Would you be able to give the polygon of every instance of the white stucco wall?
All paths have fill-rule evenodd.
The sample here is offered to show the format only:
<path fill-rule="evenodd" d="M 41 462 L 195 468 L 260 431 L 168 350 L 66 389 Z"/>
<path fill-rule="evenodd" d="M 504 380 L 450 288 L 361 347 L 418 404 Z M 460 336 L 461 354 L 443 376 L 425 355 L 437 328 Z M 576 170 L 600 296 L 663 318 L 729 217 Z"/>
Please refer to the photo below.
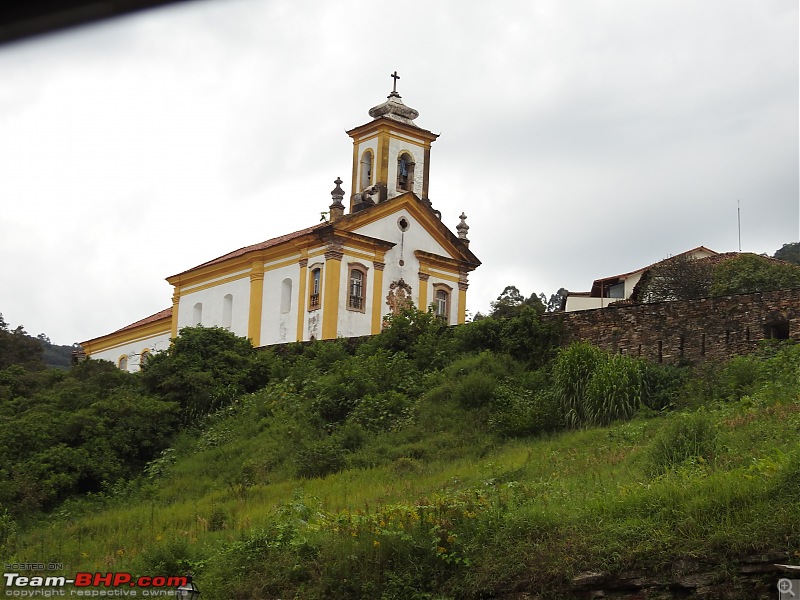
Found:
<path fill-rule="evenodd" d="M 414 254 L 415 249 L 451 258 L 451 254 L 428 233 L 423 226 L 405 211 L 400 211 L 382 219 L 364 226 L 355 232 L 387 240 L 396 243 L 395 247 L 386 254 L 383 287 L 381 295 L 381 315 L 390 311 L 384 300 L 389 292 L 389 285 L 401 278 L 412 287 L 412 298 L 416 307 L 425 311 L 434 298 L 434 284 L 441 283 L 450 287 L 450 308 L 448 316 L 448 322 L 455 325 L 458 321 L 458 305 L 461 292 L 458 288 L 458 282 L 451 279 L 454 274 L 447 274 L 451 277 L 437 277 L 434 269 L 427 283 L 426 306 L 420 306 L 419 262 Z M 403 234 L 396 223 L 400 218 L 405 218 L 410 226 Z M 404 264 L 400 265 L 401 257 Z"/>
<path fill-rule="evenodd" d="M 265 273 L 261 325 L 261 345 L 269 345 L 297 341 L 297 328 L 298 308 L 302 301 L 299 297 L 299 281 L 300 267 L 297 263 L 292 265 L 270 270 Z M 283 283 L 285 279 L 291 279 L 291 293 L 290 304 L 288 312 L 282 312 L 282 305 Z"/>
<path fill-rule="evenodd" d="M 396 243 L 395 247 L 386 253 L 382 299 L 387 296 L 391 282 L 402 279 L 412 287 L 412 297 L 415 305 L 419 308 L 419 275 L 420 265 L 414 254 L 415 249 L 448 257 L 452 257 L 425 229 L 419 222 L 414 219 L 405 211 L 399 211 L 360 228 L 354 232 Z M 409 224 L 408 230 L 402 233 L 397 223 L 400 218 L 405 218 Z M 454 288 L 453 300 L 457 301 L 457 284 L 450 282 L 446 282 Z M 381 308 L 382 314 L 386 314 L 389 310 L 387 305 Z M 429 283 L 428 301 L 432 300 Z M 401 257 L 404 264 L 400 265 Z"/>
<path fill-rule="evenodd" d="M 107 360 L 118 366 L 121 356 L 127 356 L 128 360 L 128 371 L 135 372 L 139 370 L 140 366 L 140 358 L 143 351 L 148 350 L 154 354 L 168 349 L 170 344 L 171 331 L 146 338 L 130 342 L 108 349 L 93 353 L 90 358 L 93 360 Z"/>
<path fill-rule="evenodd" d="M 432 274 L 427 283 L 428 290 L 427 293 L 427 302 L 425 307 L 417 307 L 423 310 L 427 310 L 429 305 L 435 302 L 435 284 L 441 284 L 450 288 L 449 291 L 450 296 L 449 309 L 447 321 L 449 325 L 453 325 L 458 324 L 458 317 L 459 295 L 463 293 L 458 287 L 458 283 L 451 280 L 442 278 Z"/>
<path fill-rule="evenodd" d="M 580 296 L 568 296 L 565 309 L 565 312 L 569 312 L 582 310 L 586 310 L 600 308 L 607 306 L 610 302 L 615 301 L 615 299 Z"/>
<path fill-rule="evenodd" d="M 644 271 L 640 271 L 633 274 L 626 278 L 624 282 L 624 298 L 626 299 L 630 298 L 636 285 L 637 285 L 641 278 Z"/>
<path fill-rule="evenodd" d="M 240 274 L 241 278 L 204 289 L 192 292 L 192 287 L 184 290 L 179 302 L 178 311 L 178 328 L 197 325 L 194 321 L 194 306 L 198 303 L 202 303 L 202 317 L 201 324 L 206 327 L 223 326 L 223 311 L 224 297 L 229 294 L 233 295 L 233 300 L 230 330 L 237 335 L 246 337 L 248 331 L 250 282 L 249 271 Z"/>
<path fill-rule="evenodd" d="M 337 336 L 351 337 L 371 334 L 372 313 L 375 272 L 373 262 L 360 257 L 347 254 L 345 247 L 345 253 L 342 259 L 342 267 L 338 303 L 338 321 Z M 351 263 L 356 263 L 366 270 L 366 279 L 364 283 L 365 295 L 365 308 L 364 312 L 348 309 Z"/>

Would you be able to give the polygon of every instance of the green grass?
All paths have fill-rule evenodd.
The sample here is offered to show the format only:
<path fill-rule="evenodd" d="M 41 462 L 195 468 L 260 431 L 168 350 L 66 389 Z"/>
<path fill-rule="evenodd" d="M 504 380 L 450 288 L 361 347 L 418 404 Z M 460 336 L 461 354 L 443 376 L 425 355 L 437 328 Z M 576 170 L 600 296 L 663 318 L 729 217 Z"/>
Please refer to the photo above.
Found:
<path fill-rule="evenodd" d="M 483 593 L 526 585 L 538 589 L 552 588 L 578 571 L 666 567 L 677 557 L 697 557 L 722 563 L 743 554 L 767 550 L 800 551 L 800 508 L 796 501 L 800 476 L 800 405 L 794 403 L 759 406 L 726 406 L 706 412 L 718 430 L 718 447 L 712 458 L 692 457 L 652 477 L 650 452 L 659 435 L 687 418 L 678 414 L 557 435 L 549 439 L 515 440 L 456 459 L 399 459 L 374 468 L 345 470 L 325 478 L 220 486 L 263 441 L 257 436 L 193 453 L 188 449 L 161 479 L 126 498 L 72 504 L 55 517 L 16 536 L 15 560 L 63 562 L 78 570 L 152 569 L 152 555 L 162 546 L 182 568 L 193 567 L 201 583 L 206 575 L 219 578 L 232 559 L 253 563 L 237 583 L 251 598 L 270 597 L 252 587 L 254 581 L 272 580 L 281 594 L 302 591 L 302 597 L 321 597 L 334 592 L 360 597 L 395 586 L 399 595 L 433 582 L 446 597 L 478 597 Z M 291 542 L 253 556 L 235 546 L 291 524 Z M 269 554 L 277 564 L 292 563 L 296 579 L 262 567 L 259 558 Z M 344 570 L 360 579 L 357 588 L 338 589 L 333 583 Z M 405 538 L 385 523 L 390 515 L 406 515 Z M 205 580 L 208 598 L 225 598 L 219 586 Z M 392 581 L 379 580 L 380 568 L 395 575 Z M 432 516 L 424 527 L 415 527 L 414 518 Z M 356 564 L 341 564 L 344 555 L 357 557 Z M 448 538 L 459 541 L 455 548 L 446 547 Z M 408 573 L 425 572 L 419 582 Z M 291 511 L 309 511 L 303 519 Z M 186 544 L 167 547 L 178 539 Z M 208 526 L 216 513 L 216 527 Z"/>
<path fill-rule="evenodd" d="M 168 454 L 151 467 L 152 476 L 116 488 L 103 495 L 71 501 L 43 519 L 19 524 L 17 533 L 6 536 L 5 562 L 61 562 L 68 571 L 132 571 L 145 575 L 178 575 L 191 569 L 207 600 L 287 598 L 485 598 L 520 589 L 560 597 L 567 581 L 578 572 L 638 570 L 667 573 L 676 561 L 689 558 L 717 565 L 721 574 L 744 555 L 775 551 L 796 563 L 800 555 L 800 403 L 796 349 L 789 360 L 783 354 L 756 369 L 760 377 L 748 375 L 747 395 L 741 386 L 717 385 L 728 392 L 711 394 L 705 386 L 701 401 L 689 396 L 681 403 L 692 410 L 656 413 L 646 410 L 627 422 L 529 438 L 504 439 L 489 427 L 484 399 L 464 401 L 457 385 L 432 379 L 432 391 L 414 401 L 409 419 L 400 427 L 377 433 L 343 425 L 324 438 L 299 398 L 280 384 L 249 396 L 209 420 L 204 428 L 184 432 Z M 325 477 L 297 479 L 304 449 L 336 442 L 343 449 L 344 469 Z M 739 360 L 735 373 L 745 372 Z"/>

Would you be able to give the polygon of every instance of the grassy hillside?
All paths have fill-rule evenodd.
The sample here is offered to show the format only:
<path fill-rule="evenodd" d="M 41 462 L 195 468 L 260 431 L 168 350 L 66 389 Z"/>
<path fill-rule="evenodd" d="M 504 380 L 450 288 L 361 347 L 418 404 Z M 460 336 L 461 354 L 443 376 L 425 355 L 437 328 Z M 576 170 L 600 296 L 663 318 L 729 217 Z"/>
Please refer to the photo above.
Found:
<path fill-rule="evenodd" d="M 572 578 L 586 572 L 669 574 L 679 560 L 707 564 L 717 578 L 735 588 L 741 557 L 770 553 L 796 563 L 800 555 L 800 346 L 767 346 L 759 355 L 701 368 L 665 369 L 578 346 L 556 353 L 531 315 L 452 332 L 415 316 L 395 324 L 392 331 L 355 349 L 342 342 L 264 353 L 227 373 L 260 373 L 260 378 L 238 377 L 238 389 L 258 388 L 249 393 L 223 393 L 235 387 L 222 371 L 213 380 L 227 384 L 202 398 L 206 416 L 196 414 L 138 479 L 119 479 L 96 493 L 74 495 L 51 512 L 0 517 L 0 537 L 6 562 L 62 562 L 72 571 L 132 571 L 144 575 L 193 573 L 207 600 L 287 598 L 489 598 L 519 590 L 569 598 Z M 180 404 L 198 397 L 199 368 L 189 378 L 164 356 L 150 373 L 151 394 L 172 378 L 169 401 Z"/>

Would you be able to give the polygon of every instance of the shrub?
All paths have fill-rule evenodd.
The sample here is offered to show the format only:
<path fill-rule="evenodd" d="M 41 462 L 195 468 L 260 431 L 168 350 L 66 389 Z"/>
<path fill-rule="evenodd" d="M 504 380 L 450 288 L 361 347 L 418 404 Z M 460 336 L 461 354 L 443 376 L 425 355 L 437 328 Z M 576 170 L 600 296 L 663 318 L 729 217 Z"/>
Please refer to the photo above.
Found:
<path fill-rule="evenodd" d="M 497 387 L 496 396 L 489 419 L 489 426 L 492 431 L 505 437 L 532 435 L 556 430 L 563 426 L 563 417 L 557 397 L 551 389 L 546 388 L 536 391 L 511 387 L 507 385 L 501 385 Z"/>
<path fill-rule="evenodd" d="M 356 355 L 340 362 L 335 368 L 320 376 L 314 386 L 318 395 L 314 401 L 314 406 L 325 423 L 334 424 L 343 422 L 365 397 L 378 395 L 391 391 L 406 393 L 413 393 L 416 389 L 419 376 L 412 363 L 404 353 L 400 352 L 393 354 L 385 350 L 378 350 L 370 355 L 360 349 Z"/>
<path fill-rule="evenodd" d="M 410 305 L 398 313 L 386 316 L 386 326 L 381 333 L 365 343 L 365 351 L 371 353 L 378 349 L 388 350 L 392 352 L 402 352 L 408 355 L 418 369 L 424 371 L 442 367 L 447 362 L 450 351 L 451 330 L 444 321 L 430 312 L 420 311 Z"/>
<path fill-rule="evenodd" d="M 184 419 L 188 423 L 227 405 L 242 393 L 254 391 L 267 383 L 262 364 L 258 360 L 249 340 L 237 336 L 223 328 L 186 327 L 181 329 L 179 337 L 175 338 L 167 351 L 154 355 L 142 369 L 141 378 L 146 389 L 166 400 L 176 402 L 180 405 Z"/>
<path fill-rule="evenodd" d="M 645 395 L 643 368 L 641 362 L 621 355 L 613 355 L 598 363 L 586 387 L 584 405 L 582 411 L 587 424 L 596 425 L 606 425 L 615 420 L 632 418 L 640 406 Z"/>
<path fill-rule="evenodd" d="M 679 466 L 689 460 L 702 460 L 710 463 L 715 457 L 717 442 L 717 432 L 713 420 L 704 412 L 678 414 L 675 419 L 661 430 L 649 447 L 646 453 L 647 463 L 647 470 L 654 476 Z"/>
<path fill-rule="evenodd" d="M 608 424 L 615 420 L 632 418 L 643 403 L 664 403 L 664 396 L 669 397 L 665 389 L 656 389 L 652 397 L 648 385 L 648 366 L 644 361 L 621 355 L 609 355 L 588 343 L 580 342 L 560 351 L 553 368 L 553 388 L 568 425 L 573 428 Z M 667 381 L 659 382 L 658 375 L 650 375 L 650 381 L 665 386 Z"/>
<path fill-rule="evenodd" d="M 298 452 L 296 460 L 298 477 L 305 478 L 311 478 L 322 477 L 340 471 L 345 465 L 345 451 L 340 444 L 329 437 L 309 444 Z"/>
<path fill-rule="evenodd" d="M 183 574 L 191 571 L 193 564 L 191 557 L 189 544 L 186 537 L 168 537 L 163 541 L 147 546 L 137 557 L 135 568 L 141 574 L 151 576 L 171 576 Z"/>
<path fill-rule="evenodd" d="M 581 342 L 572 344 L 558 353 L 553 369 L 553 381 L 554 389 L 568 424 L 572 427 L 580 427 L 591 423 L 585 409 L 586 390 L 598 364 L 607 359 L 607 355 L 591 344 Z"/>
<path fill-rule="evenodd" d="M 655 411 L 661 411 L 675 406 L 679 399 L 679 395 L 689 378 L 689 369 L 668 365 L 658 365 L 642 361 L 642 375 L 644 379 L 645 393 L 642 403 L 648 408 Z"/>
<path fill-rule="evenodd" d="M 410 419 L 412 404 L 406 395 L 395 391 L 390 390 L 373 395 L 367 395 L 360 399 L 357 405 L 350 415 L 352 421 L 369 431 L 387 431 L 401 427 Z"/>
<path fill-rule="evenodd" d="M 523 306 L 518 315 L 510 318 L 505 321 L 502 328 L 502 350 L 510 354 L 513 358 L 534 368 L 538 368 L 546 364 L 554 357 L 561 340 L 561 322 L 552 319 L 544 320 L 539 311 L 529 306 Z"/>
<path fill-rule="evenodd" d="M 752 356 L 736 356 L 729 360 L 722 370 L 721 376 L 723 388 L 722 393 L 726 399 L 737 401 L 748 395 L 752 395 L 762 380 L 764 368 L 764 361 Z"/>
<path fill-rule="evenodd" d="M 427 395 L 428 400 L 454 400 L 464 408 L 476 408 L 488 405 L 495 398 L 495 389 L 499 382 L 510 376 L 517 370 L 518 366 L 513 359 L 507 355 L 493 353 L 485 350 L 479 354 L 465 356 L 452 363 L 442 371 L 444 383 L 433 389 Z"/>
<path fill-rule="evenodd" d="M 226 512 L 221 507 L 215 507 L 212 511 L 208 519 L 207 525 L 209 531 L 219 531 L 227 528 L 228 516 Z"/>

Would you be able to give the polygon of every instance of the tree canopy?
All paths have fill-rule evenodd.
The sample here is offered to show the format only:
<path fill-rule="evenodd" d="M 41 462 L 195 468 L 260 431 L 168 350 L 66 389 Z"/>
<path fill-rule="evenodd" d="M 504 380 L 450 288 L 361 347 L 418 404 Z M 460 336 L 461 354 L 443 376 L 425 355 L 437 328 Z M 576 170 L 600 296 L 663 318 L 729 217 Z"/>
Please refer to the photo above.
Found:
<path fill-rule="evenodd" d="M 795 264 L 800 265 L 800 242 L 786 243 L 774 253 L 774 258 Z"/>
<path fill-rule="evenodd" d="M 236 336 L 225 328 L 215 327 L 188 327 L 181 330 L 167 351 L 156 354 L 146 362 L 141 372 L 143 385 L 147 391 L 179 405 L 186 423 L 224 406 L 243 393 L 253 391 L 266 381 L 260 381 L 257 367 L 258 357 L 248 339 Z"/>
<path fill-rule="evenodd" d="M 42 361 L 43 347 L 40 340 L 29 336 L 21 325 L 11 330 L 0 313 L 0 370 L 12 365 L 20 365 L 27 369 L 36 368 L 42 368 L 44 365 Z"/>
<path fill-rule="evenodd" d="M 508 318 L 520 314 L 522 307 L 527 306 L 533 308 L 537 313 L 541 313 L 545 311 L 545 305 L 539 297 L 534 293 L 526 299 L 521 293 L 516 286 L 506 286 L 496 300 L 491 303 L 492 310 L 490 316 L 498 318 Z"/>
<path fill-rule="evenodd" d="M 723 295 L 740 294 L 793 288 L 800 287 L 800 267 L 789 263 L 781 263 L 771 259 L 753 254 L 741 254 L 718 265 L 713 272 L 713 279 L 710 289 L 711 295 Z"/>

